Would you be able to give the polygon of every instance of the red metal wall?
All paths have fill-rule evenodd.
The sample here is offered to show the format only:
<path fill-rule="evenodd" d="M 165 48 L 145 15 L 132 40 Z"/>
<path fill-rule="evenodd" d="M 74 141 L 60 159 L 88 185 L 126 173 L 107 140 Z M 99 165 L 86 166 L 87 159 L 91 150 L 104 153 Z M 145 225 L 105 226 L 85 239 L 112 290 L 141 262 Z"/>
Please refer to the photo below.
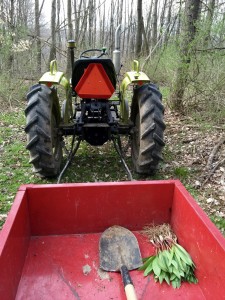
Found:
<path fill-rule="evenodd" d="M 29 210 L 32 234 L 35 235 L 61 234 L 99 232 L 103 231 L 108 227 L 115 224 L 123 226 L 133 230 L 142 229 L 144 225 L 154 222 L 156 224 L 164 222 L 170 222 L 171 209 L 172 205 L 174 184 L 171 182 L 164 183 L 156 182 L 137 182 L 132 184 L 124 183 L 109 183 L 79 184 L 73 185 L 69 184 L 57 185 L 28 187 L 27 192 L 29 204 Z"/>
<path fill-rule="evenodd" d="M 199 283 L 206 299 L 220 300 L 225 299 L 225 240 L 219 231 L 186 190 L 180 182 L 176 182 L 175 186 L 171 222 L 171 224 L 176 234 L 179 238 L 179 243 L 185 247 L 192 257 L 197 269 L 196 272 Z"/>

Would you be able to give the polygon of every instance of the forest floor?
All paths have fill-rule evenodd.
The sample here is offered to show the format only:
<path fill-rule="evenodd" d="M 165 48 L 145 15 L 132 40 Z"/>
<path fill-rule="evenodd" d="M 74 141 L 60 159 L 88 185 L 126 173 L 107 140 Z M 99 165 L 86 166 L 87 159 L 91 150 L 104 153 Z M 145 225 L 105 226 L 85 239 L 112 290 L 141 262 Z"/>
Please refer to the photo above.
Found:
<path fill-rule="evenodd" d="M 164 160 L 161 164 L 158 173 L 153 177 L 143 177 L 139 176 L 133 172 L 130 154 L 130 149 L 125 153 L 127 163 L 130 168 L 135 180 L 179 179 L 215 224 L 216 224 L 223 234 L 225 233 L 225 145 L 224 140 L 225 124 L 217 126 L 210 125 L 208 122 L 200 122 L 194 118 L 182 116 L 172 112 L 166 107 L 165 116 L 165 120 L 167 127 L 165 133 L 165 139 L 166 145 L 163 152 Z M 26 143 L 26 136 L 24 131 L 25 123 L 24 111 L 25 103 L 19 108 L 9 110 L 3 109 L 0 114 L 0 228 L 3 224 L 6 218 L 14 198 L 17 190 L 21 184 L 34 183 L 56 183 L 55 179 L 48 180 L 39 178 L 32 172 L 32 168 L 29 164 L 29 152 L 25 149 Z M 101 147 L 92 147 L 84 143 L 82 143 L 72 164 L 62 179 L 62 182 L 89 182 L 112 181 L 123 181 L 128 179 L 117 154 L 110 142 Z M 128 143 L 125 137 L 123 144 Z"/>
<path fill-rule="evenodd" d="M 167 109 L 165 118 L 167 126 L 166 133 L 166 144 L 164 156 L 165 161 L 162 167 L 164 173 L 172 177 L 174 173 L 181 180 L 203 209 L 220 228 L 225 233 L 225 124 L 218 126 L 211 125 L 207 122 L 200 122 L 194 118 L 181 116 L 177 114 L 172 113 Z"/>

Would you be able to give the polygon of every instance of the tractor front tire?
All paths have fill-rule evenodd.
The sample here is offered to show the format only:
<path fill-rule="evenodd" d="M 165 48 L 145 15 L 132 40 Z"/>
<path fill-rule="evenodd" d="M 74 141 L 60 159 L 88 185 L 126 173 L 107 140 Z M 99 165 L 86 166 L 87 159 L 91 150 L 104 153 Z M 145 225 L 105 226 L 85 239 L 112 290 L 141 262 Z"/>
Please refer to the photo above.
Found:
<path fill-rule="evenodd" d="M 27 106 L 25 110 L 26 122 L 25 132 L 27 133 L 27 144 L 26 148 L 30 151 L 30 163 L 34 166 L 34 171 L 42 177 L 55 177 L 59 174 L 62 157 L 62 138 L 59 131 L 60 116 L 60 112 L 57 92 L 55 88 L 49 88 L 45 85 L 38 84 L 33 86 L 27 96 Z"/>
<path fill-rule="evenodd" d="M 155 85 L 151 84 L 146 84 L 142 86 L 134 89 L 134 92 L 131 109 L 131 120 L 134 124 L 133 132 L 131 136 L 131 154 L 134 167 L 135 171 L 140 174 L 150 175 L 154 175 L 157 171 L 159 162 L 162 160 L 162 150 L 165 144 L 163 138 L 163 134 L 166 126 L 163 120 L 164 112 L 164 107 L 162 103 L 162 96 L 158 89 Z"/>

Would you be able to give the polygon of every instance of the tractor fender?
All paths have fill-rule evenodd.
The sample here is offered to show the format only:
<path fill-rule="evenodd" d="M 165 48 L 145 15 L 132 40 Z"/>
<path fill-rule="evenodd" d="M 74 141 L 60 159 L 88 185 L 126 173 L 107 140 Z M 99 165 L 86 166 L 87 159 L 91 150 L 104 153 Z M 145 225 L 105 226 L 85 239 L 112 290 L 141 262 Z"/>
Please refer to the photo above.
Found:
<path fill-rule="evenodd" d="M 129 112 L 127 103 L 126 96 L 127 89 L 130 84 L 142 85 L 145 83 L 149 83 L 150 81 L 149 77 L 143 72 L 139 71 L 139 63 L 136 59 L 135 61 L 134 59 L 132 67 L 132 71 L 127 72 L 120 86 L 120 97 L 121 101 L 120 108 L 122 122 L 126 124 L 128 123 L 129 116 Z"/>
<path fill-rule="evenodd" d="M 71 118 L 73 114 L 72 109 L 72 100 L 70 84 L 63 72 L 59 72 L 57 68 L 57 64 L 56 60 L 52 60 L 50 63 L 50 71 L 45 73 L 40 79 L 39 82 L 40 84 L 44 84 L 50 87 L 54 85 L 60 85 L 65 88 L 64 89 L 66 93 L 66 98 L 64 106 L 65 106 L 64 113 L 62 116 L 62 120 L 64 124 L 68 124 L 70 119 Z"/>

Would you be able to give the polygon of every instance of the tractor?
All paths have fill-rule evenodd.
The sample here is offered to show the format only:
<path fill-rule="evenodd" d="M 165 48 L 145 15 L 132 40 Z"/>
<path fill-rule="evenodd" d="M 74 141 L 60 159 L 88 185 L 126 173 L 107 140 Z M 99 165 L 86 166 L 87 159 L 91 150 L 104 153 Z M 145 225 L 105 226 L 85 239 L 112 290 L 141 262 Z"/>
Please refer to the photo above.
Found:
<path fill-rule="evenodd" d="M 65 170 L 79 147 L 81 141 L 85 141 L 93 146 L 100 146 L 111 140 L 121 154 L 121 145 L 120 136 L 125 135 L 130 137 L 131 155 L 135 173 L 151 175 L 157 171 L 159 163 L 162 159 L 162 150 L 165 144 L 163 138 L 165 124 L 163 120 L 164 108 L 162 101 L 162 96 L 157 86 L 152 83 L 147 75 L 139 70 L 139 63 L 135 60 L 131 71 L 126 73 L 123 80 L 119 81 L 121 67 L 120 40 L 121 28 L 119 24 L 115 33 L 115 49 L 113 53 L 113 59 L 109 58 L 106 49 L 89 49 L 81 53 L 79 59 L 74 60 L 75 41 L 69 41 L 68 46 L 71 54 L 72 76 L 69 81 L 63 72 L 58 71 L 56 59 L 50 63 L 50 71 L 46 73 L 40 78 L 39 83 L 32 86 L 27 95 L 27 106 L 25 110 L 26 120 L 27 148 L 30 154 L 30 161 L 36 173 L 43 177 L 57 177 L 62 171 L 62 164 L 64 141 L 64 137 L 72 136 L 71 150 L 68 155 L 69 159 L 63 170 Z M 61 106 L 61 108 L 57 89 L 60 85 L 64 88 L 66 97 Z"/>

